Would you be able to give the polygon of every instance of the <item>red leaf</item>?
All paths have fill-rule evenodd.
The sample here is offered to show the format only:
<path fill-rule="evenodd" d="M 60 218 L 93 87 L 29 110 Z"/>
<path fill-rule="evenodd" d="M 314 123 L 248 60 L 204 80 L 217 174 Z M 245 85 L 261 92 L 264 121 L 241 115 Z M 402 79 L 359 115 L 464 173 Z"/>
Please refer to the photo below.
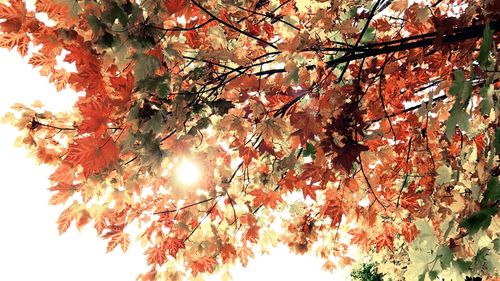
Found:
<path fill-rule="evenodd" d="M 83 169 L 84 175 L 87 179 L 91 175 L 99 172 L 105 168 L 117 162 L 119 155 L 119 150 L 115 142 L 111 137 L 101 138 L 96 138 L 94 135 L 82 138 L 76 139 L 74 143 L 69 145 L 68 154 L 66 160 L 74 165 L 81 165 Z"/>
<path fill-rule="evenodd" d="M 348 233 L 353 236 L 350 241 L 351 244 L 357 245 L 366 250 L 368 249 L 369 239 L 366 231 L 362 229 L 353 229 L 348 232 Z"/>
<path fill-rule="evenodd" d="M 124 252 L 128 249 L 130 242 L 130 240 L 129 235 L 123 232 L 118 232 L 120 233 L 113 234 L 111 237 L 110 241 L 108 242 L 107 251 L 108 252 L 112 251 L 118 245 L 120 245 L 123 252 Z"/>
<path fill-rule="evenodd" d="M 71 166 L 70 166 L 63 162 L 59 166 L 56 170 L 55 172 L 50 175 L 49 179 L 54 182 L 67 184 L 70 185 L 73 183 L 74 175 L 74 171 Z"/>
<path fill-rule="evenodd" d="M 221 254 L 221 258 L 222 256 L 223 263 L 227 263 L 232 261 L 235 259 L 236 255 L 236 251 L 235 247 L 231 244 L 226 244 L 222 249 Z"/>
<path fill-rule="evenodd" d="M 251 160 L 255 158 L 256 159 L 258 155 L 257 154 L 256 150 L 250 147 L 242 146 L 239 149 L 239 155 L 243 160 L 244 164 L 247 165 L 251 162 Z"/>
<path fill-rule="evenodd" d="M 180 239 L 176 238 L 167 238 L 164 242 L 162 248 L 164 248 L 168 251 L 171 256 L 175 258 L 177 254 L 180 249 L 185 249 L 186 247 L 184 241 Z"/>
<path fill-rule="evenodd" d="M 108 127 L 107 124 L 109 120 L 109 116 L 111 112 L 111 106 L 110 102 L 108 98 L 102 95 L 98 95 L 89 97 L 82 99 L 78 102 L 77 106 L 82 115 L 83 120 L 79 128 L 79 133 L 88 133 L 95 132 L 96 135 L 99 136 L 103 135 L 106 131 Z"/>
<path fill-rule="evenodd" d="M 390 249 L 392 252 L 394 249 L 394 230 L 395 230 L 393 225 L 388 223 L 384 223 L 384 229 L 382 233 L 376 237 L 374 241 L 375 243 L 376 248 L 376 252 L 379 252 L 381 249 L 386 248 Z"/>
<path fill-rule="evenodd" d="M 342 206 L 342 202 L 337 192 L 332 190 L 329 190 L 325 195 L 327 196 L 326 200 L 327 200 L 325 204 L 321 207 L 320 213 L 324 216 L 330 217 L 332 221 L 331 222 L 331 226 L 335 226 L 341 222 L 344 212 Z"/>
<path fill-rule="evenodd" d="M 195 261 L 191 264 L 192 274 L 194 276 L 195 276 L 199 273 L 206 272 L 212 273 L 214 270 L 214 268 L 217 264 L 217 260 L 213 257 L 205 257 L 203 258 Z"/>
<path fill-rule="evenodd" d="M 258 36 L 260 33 L 260 28 L 259 26 L 254 24 L 247 20 L 246 23 L 246 24 L 248 28 L 248 33 L 253 34 L 251 35 Z"/>
<path fill-rule="evenodd" d="M 167 10 L 170 14 L 174 14 L 180 11 L 184 8 L 185 8 L 187 3 L 189 3 L 185 0 L 165 0 L 164 3 Z"/>
<path fill-rule="evenodd" d="M 308 140 L 313 139 L 319 133 L 321 129 L 320 124 L 321 124 L 318 119 L 307 112 L 298 112 L 293 114 L 292 114 L 290 118 L 290 122 L 293 127 L 298 129 L 290 135 L 295 136 L 299 136 L 302 144 L 308 143 Z"/>
<path fill-rule="evenodd" d="M 253 202 L 253 207 L 258 207 L 262 205 L 266 207 L 275 208 L 278 202 L 283 202 L 283 200 L 279 194 L 275 191 L 272 191 L 266 192 L 260 189 L 255 189 L 248 193 L 254 196 L 255 198 Z"/>
<path fill-rule="evenodd" d="M 147 261 L 148 265 L 161 265 L 165 263 L 166 259 L 166 251 L 159 247 L 150 247 L 145 253 L 146 256 L 147 254 Z"/>
<path fill-rule="evenodd" d="M 401 224 L 401 233 L 407 242 L 411 242 L 415 239 L 417 230 L 416 225 L 406 220 Z"/>

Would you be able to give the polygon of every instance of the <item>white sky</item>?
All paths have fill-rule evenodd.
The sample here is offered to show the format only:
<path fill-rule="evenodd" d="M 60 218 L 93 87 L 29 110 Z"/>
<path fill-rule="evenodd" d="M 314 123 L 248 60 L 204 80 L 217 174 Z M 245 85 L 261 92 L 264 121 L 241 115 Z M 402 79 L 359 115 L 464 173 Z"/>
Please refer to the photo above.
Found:
<path fill-rule="evenodd" d="M 76 281 L 99 281 L 104 280 L 133 281 L 138 274 L 146 272 L 147 267 L 139 243 L 132 243 L 127 253 L 123 254 L 118 248 L 111 253 L 106 254 L 106 242 L 98 238 L 95 231 L 89 226 L 78 232 L 73 225 L 66 234 L 59 236 L 56 221 L 63 207 L 48 206 L 50 192 L 48 178 L 52 170 L 50 166 L 38 166 L 33 159 L 26 157 L 26 151 L 21 148 L 14 148 L 13 144 L 18 133 L 14 128 L 0 124 L 0 225 L 0 280 L 18 281 L 44 280 L 57 281 L 69 280 Z M 0 49 L 0 115 L 5 114 L 13 103 L 19 102 L 29 104 L 38 99 L 51 111 L 64 111 L 70 109 L 77 96 L 73 91 L 68 90 L 57 93 L 54 86 L 50 85 L 45 77 L 40 77 L 37 70 L 33 69 L 16 53 Z M 283 247 L 271 251 L 270 255 L 257 257 L 249 262 L 247 268 L 235 267 L 232 273 L 235 281 L 276 280 L 308 280 L 321 281 L 348 280 L 348 272 L 327 273 L 321 270 L 323 261 L 311 255 L 297 256 L 290 253 L 287 248 Z"/>

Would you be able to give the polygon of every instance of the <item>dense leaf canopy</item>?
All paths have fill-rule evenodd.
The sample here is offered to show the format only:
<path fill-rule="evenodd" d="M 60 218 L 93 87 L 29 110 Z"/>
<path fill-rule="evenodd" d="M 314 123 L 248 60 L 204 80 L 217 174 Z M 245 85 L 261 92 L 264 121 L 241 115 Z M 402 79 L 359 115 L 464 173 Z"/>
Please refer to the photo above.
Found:
<path fill-rule="evenodd" d="M 42 162 L 58 167 L 49 179 L 53 182 L 51 204 L 66 206 L 58 221 L 61 234 L 71 226 L 93 226 L 101 237 L 109 241 L 108 252 L 120 247 L 124 252 L 137 234 L 150 267 L 139 280 L 179 280 L 187 276 L 196 280 L 208 273 L 225 273 L 233 263 L 246 264 L 255 253 L 284 242 L 296 253 L 314 252 L 325 259 L 324 270 L 352 264 L 351 245 L 370 255 L 379 272 L 396 280 L 430 280 L 438 277 L 461 281 L 466 275 L 493 278 L 500 273 L 499 158 L 500 153 L 498 48 L 500 24 L 499 1 L 317 0 L 100 0 L 38 0 L 30 6 L 18 0 L 0 1 L 0 7 L 0 45 L 28 57 L 30 62 L 60 90 L 68 87 L 84 93 L 68 113 L 51 113 L 38 106 L 14 105 L 14 110 L 3 118 L 23 131 L 22 142 Z M 200 168 L 200 179 L 187 184 L 176 176 L 176 169 L 187 160 Z M 75 72 L 57 62 L 59 58 L 75 67 Z"/>

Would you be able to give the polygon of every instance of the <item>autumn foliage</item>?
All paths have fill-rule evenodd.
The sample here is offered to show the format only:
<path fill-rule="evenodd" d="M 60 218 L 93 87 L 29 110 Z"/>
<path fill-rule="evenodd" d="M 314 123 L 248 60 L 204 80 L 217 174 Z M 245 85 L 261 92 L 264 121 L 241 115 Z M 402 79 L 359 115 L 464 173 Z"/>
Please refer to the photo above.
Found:
<path fill-rule="evenodd" d="M 0 47 L 17 50 L 60 90 L 68 87 L 84 93 L 69 113 L 52 113 L 35 106 L 17 105 L 4 119 L 23 131 L 22 141 L 40 162 L 55 166 L 50 204 L 66 206 L 58 221 L 61 234 L 72 225 L 95 228 L 99 236 L 109 241 L 107 251 L 120 247 L 124 252 L 137 237 L 144 247 L 149 268 L 138 280 L 180 280 L 186 276 L 201 278 L 206 274 L 224 273 L 235 263 L 246 265 L 256 252 L 284 243 L 297 253 L 313 252 L 325 259 L 324 269 L 331 270 L 356 262 L 348 250 L 353 245 L 372 257 L 380 272 L 396 280 L 463 280 L 467 275 L 492 280 L 500 274 L 499 158 L 500 152 L 499 52 L 500 9 L 498 1 L 408 0 L 344 1 L 306 0 L 194 1 L 109 0 L 103 1 L 38 0 L 28 8 L 19 0 L 1 1 L 0 8 Z M 201 180 L 185 186 L 176 177 L 175 168 L 186 159 L 201 167 Z M 77 70 L 71 71 L 57 63 L 58 56 Z"/>

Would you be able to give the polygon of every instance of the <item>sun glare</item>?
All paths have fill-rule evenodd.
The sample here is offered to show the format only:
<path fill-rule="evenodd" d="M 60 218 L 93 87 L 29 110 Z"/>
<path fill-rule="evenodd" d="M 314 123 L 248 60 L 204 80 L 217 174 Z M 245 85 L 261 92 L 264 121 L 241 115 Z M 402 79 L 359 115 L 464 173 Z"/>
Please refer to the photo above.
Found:
<path fill-rule="evenodd" d="M 199 167 L 193 163 L 187 160 L 183 160 L 177 168 L 176 170 L 177 176 L 178 181 L 183 184 L 192 184 L 196 183 L 199 179 L 200 174 Z"/>

